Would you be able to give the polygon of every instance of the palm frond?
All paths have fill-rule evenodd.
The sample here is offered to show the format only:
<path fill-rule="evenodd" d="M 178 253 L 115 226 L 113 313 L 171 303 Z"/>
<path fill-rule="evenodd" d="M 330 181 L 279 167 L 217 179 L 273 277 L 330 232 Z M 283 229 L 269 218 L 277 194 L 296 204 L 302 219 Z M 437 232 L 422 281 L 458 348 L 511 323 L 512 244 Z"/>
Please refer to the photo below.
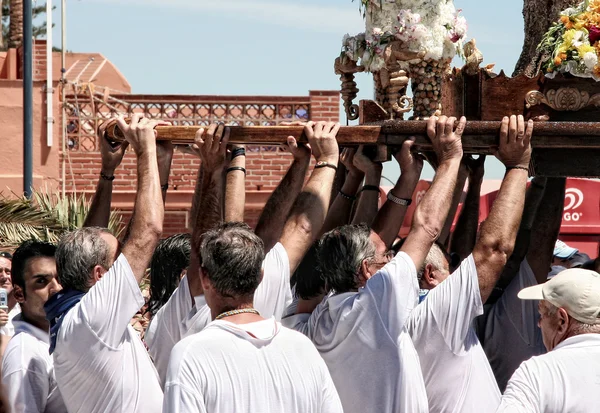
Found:
<path fill-rule="evenodd" d="M 82 227 L 91 205 L 84 196 L 76 196 L 71 194 L 63 196 L 47 188 L 33 192 L 33 200 L 14 195 L 9 198 L 0 193 L 0 246 L 9 247 L 14 247 L 26 240 L 31 239 L 52 242 L 57 242 L 63 232 Z M 123 230 L 122 219 L 119 211 L 112 211 L 109 223 L 109 230 L 118 238 Z"/>

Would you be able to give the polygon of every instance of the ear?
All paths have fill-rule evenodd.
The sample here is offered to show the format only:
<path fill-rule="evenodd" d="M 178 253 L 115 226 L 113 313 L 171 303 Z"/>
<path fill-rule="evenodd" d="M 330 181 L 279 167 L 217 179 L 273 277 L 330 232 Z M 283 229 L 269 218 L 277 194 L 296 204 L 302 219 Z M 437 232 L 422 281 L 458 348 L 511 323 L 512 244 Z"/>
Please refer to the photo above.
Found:
<path fill-rule="evenodd" d="M 204 269 L 205 268 L 199 267 L 199 272 L 201 283 L 204 292 L 210 289 L 211 285 L 211 283 Z"/>
<path fill-rule="evenodd" d="M 569 328 L 569 324 L 570 318 L 568 314 L 564 308 L 559 308 L 557 312 L 557 333 L 559 336 L 563 336 L 567 334 Z"/>
<path fill-rule="evenodd" d="M 94 283 L 98 282 L 103 276 L 107 271 L 101 266 L 100 265 L 96 265 L 93 269 L 92 272 Z"/>
<path fill-rule="evenodd" d="M 367 259 L 364 259 L 362 262 L 357 275 L 358 285 L 358 287 L 361 287 L 365 285 L 368 280 L 372 275 L 369 270 L 369 264 Z"/>
<path fill-rule="evenodd" d="M 428 263 L 425 267 L 423 274 L 422 281 L 421 279 L 422 288 L 427 289 L 432 289 L 436 287 L 439 283 L 437 279 L 435 277 L 435 271 L 432 265 Z"/>
<path fill-rule="evenodd" d="M 17 302 L 21 304 L 22 303 L 25 301 L 25 295 L 23 289 L 19 286 L 15 285 L 12 292 Z"/>

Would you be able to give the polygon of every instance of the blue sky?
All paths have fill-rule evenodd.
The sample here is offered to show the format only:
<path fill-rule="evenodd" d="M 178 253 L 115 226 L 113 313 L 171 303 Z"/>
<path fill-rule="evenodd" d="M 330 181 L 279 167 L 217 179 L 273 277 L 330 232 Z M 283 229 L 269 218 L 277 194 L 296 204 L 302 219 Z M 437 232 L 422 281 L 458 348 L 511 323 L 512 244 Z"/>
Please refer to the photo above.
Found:
<path fill-rule="evenodd" d="M 129 80 L 135 93 L 163 94 L 284 95 L 305 95 L 311 90 L 340 88 L 338 78 L 333 72 L 333 60 L 339 53 L 342 36 L 346 33 L 357 33 L 364 30 L 364 23 L 358 11 L 358 3 L 346 0 L 67 0 L 67 49 L 77 52 L 100 52 L 113 62 Z M 522 1 L 512 0 L 493 2 L 482 0 L 455 0 L 456 7 L 461 8 L 469 23 L 469 38 L 476 38 L 479 49 L 483 51 L 486 63 L 495 63 L 510 74 L 520 54 L 523 38 Z M 373 91 L 369 75 L 358 75 L 360 98 L 371 99 Z M 54 43 L 60 47 L 60 1 L 54 0 L 57 8 L 54 13 Z M 503 177 L 503 169 L 498 163 L 489 161 L 486 177 L 496 179 Z M 395 165 L 386 166 L 385 175 L 393 180 L 399 175 Z M 427 171 L 425 176 L 431 176 L 431 171 Z"/>

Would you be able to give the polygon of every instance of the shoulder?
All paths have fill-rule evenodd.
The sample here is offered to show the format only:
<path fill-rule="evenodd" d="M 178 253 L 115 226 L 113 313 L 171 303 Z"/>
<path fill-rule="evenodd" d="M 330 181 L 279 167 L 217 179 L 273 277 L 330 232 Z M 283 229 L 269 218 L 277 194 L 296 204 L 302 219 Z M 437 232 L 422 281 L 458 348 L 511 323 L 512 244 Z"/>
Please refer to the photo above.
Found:
<path fill-rule="evenodd" d="M 51 362 L 50 356 L 48 352 L 49 346 L 41 342 L 36 338 L 27 333 L 21 332 L 12 337 L 7 346 L 2 361 L 3 374 L 10 374 L 11 370 L 24 369 L 32 370 L 45 369 Z"/>

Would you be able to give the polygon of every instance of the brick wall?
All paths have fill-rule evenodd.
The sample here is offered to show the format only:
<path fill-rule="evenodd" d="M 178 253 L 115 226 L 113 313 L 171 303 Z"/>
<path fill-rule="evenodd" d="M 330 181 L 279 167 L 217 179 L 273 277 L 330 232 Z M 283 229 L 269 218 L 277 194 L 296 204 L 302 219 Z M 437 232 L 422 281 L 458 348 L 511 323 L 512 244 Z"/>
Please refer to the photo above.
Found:
<path fill-rule="evenodd" d="M 256 225 L 264 204 L 285 174 L 292 161 L 291 155 L 276 148 L 251 148 L 247 149 L 246 208 L 245 220 L 252 226 Z M 164 236 L 187 231 L 192 197 L 200 161 L 193 156 L 181 153 L 176 151 L 174 155 L 165 210 Z M 99 152 L 70 151 L 66 159 L 66 192 L 84 193 L 90 198 L 94 193 L 101 165 Z M 121 210 L 125 223 L 129 219 L 136 191 L 136 176 L 135 155 L 128 152 L 116 174 L 113 189 L 113 207 Z M 310 91 L 311 114 L 311 120 L 320 121 L 339 121 L 339 93 L 335 91 Z"/>

